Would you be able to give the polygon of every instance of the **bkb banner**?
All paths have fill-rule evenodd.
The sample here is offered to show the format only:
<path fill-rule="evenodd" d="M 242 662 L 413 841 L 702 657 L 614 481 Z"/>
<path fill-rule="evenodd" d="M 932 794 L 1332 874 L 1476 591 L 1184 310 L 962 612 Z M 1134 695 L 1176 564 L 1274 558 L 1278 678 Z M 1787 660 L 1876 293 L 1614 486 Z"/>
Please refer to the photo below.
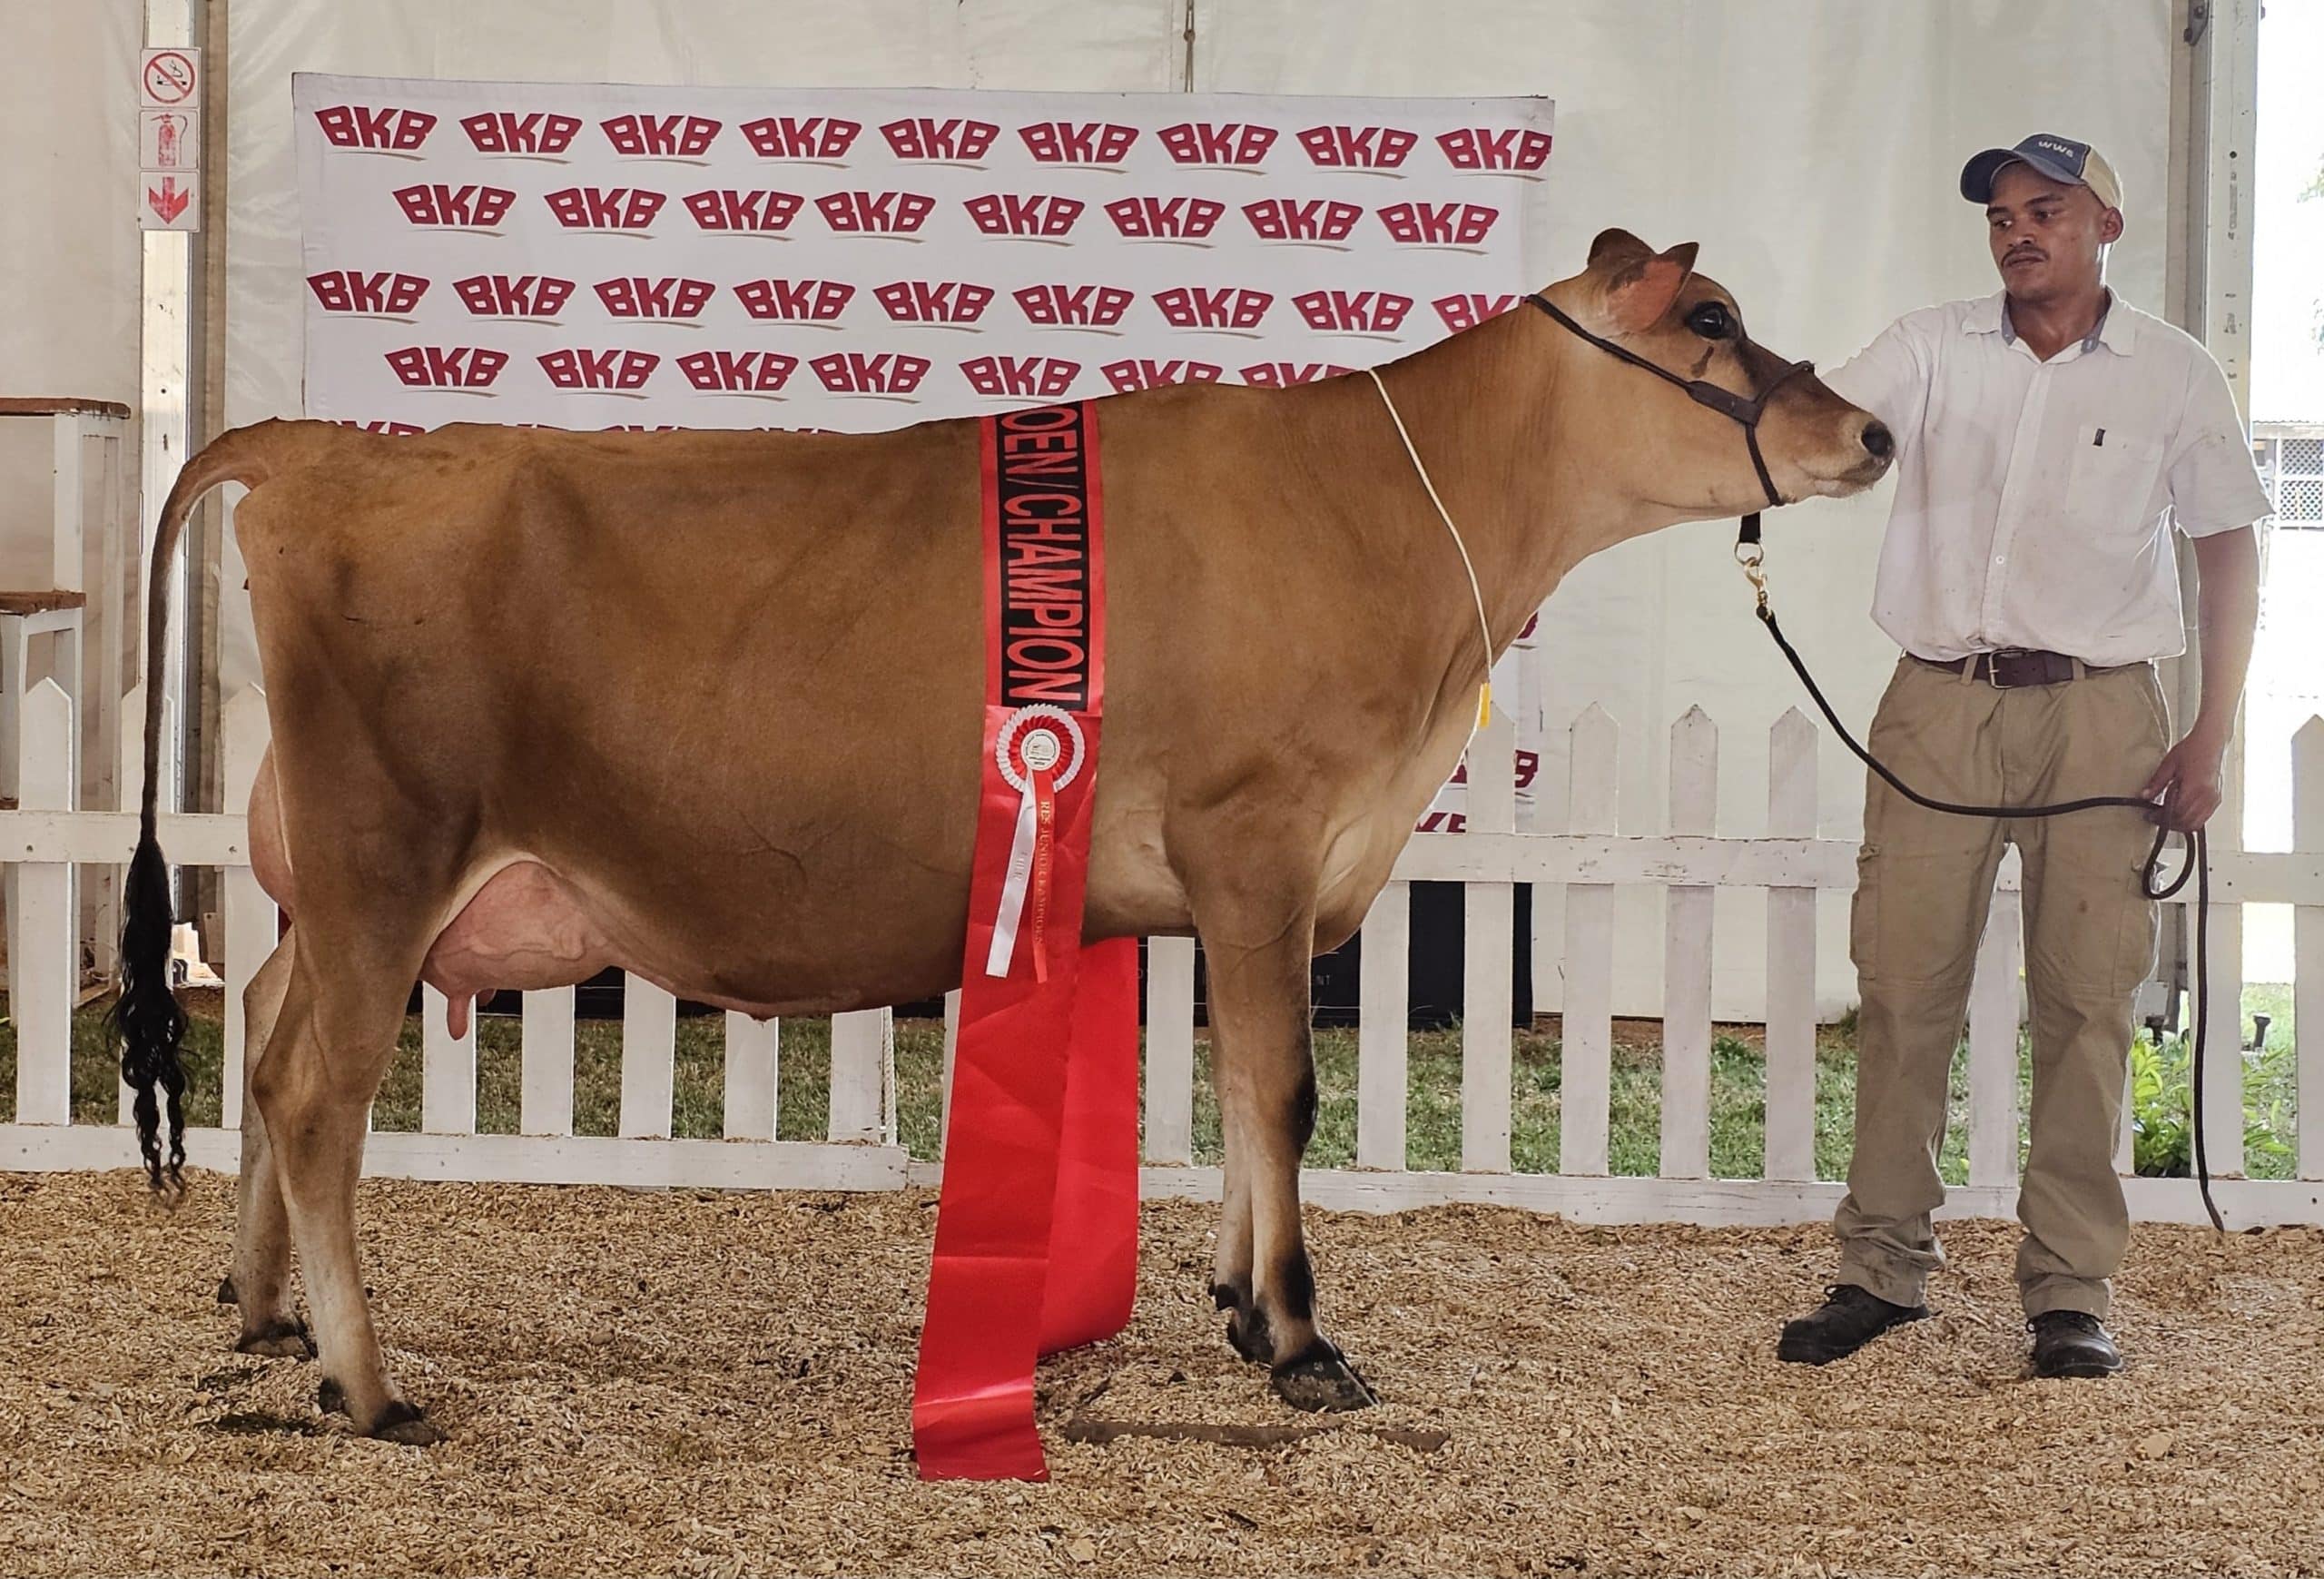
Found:
<path fill-rule="evenodd" d="M 306 279 L 305 407 L 309 415 L 395 433 L 470 420 L 570 428 L 752 428 L 864 431 L 1191 381 L 1290 386 L 1391 360 L 1512 307 L 1552 274 L 1526 242 L 1541 235 L 1552 107 L 1542 98 L 1403 99 L 701 87 L 458 82 L 299 74 L 293 86 Z M 1496 696 L 1527 725 L 1512 662 L 1496 678 Z M 1433 814 L 1437 827 L 1457 826 L 1458 785 Z"/>

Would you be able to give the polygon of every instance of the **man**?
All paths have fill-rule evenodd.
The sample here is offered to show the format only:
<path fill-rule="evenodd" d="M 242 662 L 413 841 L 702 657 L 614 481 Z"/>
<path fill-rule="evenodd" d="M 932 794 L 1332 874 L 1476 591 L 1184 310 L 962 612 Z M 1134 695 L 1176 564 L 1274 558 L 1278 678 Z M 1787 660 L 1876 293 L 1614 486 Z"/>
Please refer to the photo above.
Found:
<path fill-rule="evenodd" d="M 2020 1196 L 2017 1275 L 2037 1376 L 2103 1377 L 2123 1363 L 2102 1322 L 2128 1238 L 2127 1209 L 2113 1162 L 2136 987 L 2153 967 L 2158 911 L 2140 884 L 2154 823 L 2192 830 L 2212 814 L 2253 640 L 2259 577 L 2254 524 L 2270 509 L 2223 374 L 2201 345 L 2105 288 L 2105 249 L 2124 232 L 2122 187 L 2107 161 L 2085 143 L 2044 133 L 1970 160 L 1959 190 L 1984 210 L 2001 293 L 1909 313 L 1827 381 L 1896 434 L 1898 486 L 1876 577 L 1875 619 L 1905 650 L 1870 728 L 1869 749 L 1923 794 L 1960 803 L 2019 805 L 2133 793 L 2158 803 L 2151 814 L 2122 807 L 2008 823 L 1924 811 L 1870 776 L 1850 942 L 1861 987 L 1856 1140 L 1847 1194 L 1836 1218 L 1842 1265 L 1827 1304 L 1783 1328 L 1779 1357 L 1819 1365 L 1846 1356 L 1890 1327 L 1926 1317 L 1925 1281 L 1944 1261 L 1930 1216 L 1945 1197 L 1936 1162 L 1975 952 L 2004 843 L 2021 850 L 2034 1063 L 2030 1153 Z M 2173 526 L 2192 538 L 2199 576 L 2201 706 L 2189 731 L 2172 745 L 2153 662 L 2183 650 Z"/>

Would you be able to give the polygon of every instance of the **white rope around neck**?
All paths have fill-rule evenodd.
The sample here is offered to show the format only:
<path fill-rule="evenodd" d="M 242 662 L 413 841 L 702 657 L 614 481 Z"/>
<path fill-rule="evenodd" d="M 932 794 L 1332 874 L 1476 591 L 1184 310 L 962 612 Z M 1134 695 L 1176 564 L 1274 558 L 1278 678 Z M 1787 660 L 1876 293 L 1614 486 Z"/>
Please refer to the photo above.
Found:
<path fill-rule="evenodd" d="M 1476 727 L 1482 729 L 1491 722 L 1491 673 L 1494 654 L 1479 581 L 1464 540 L 1443 503 L 1377 370 L 1365 369 L 1378 390 L 1415 471 L 1460 554 L 1474 600 L 1487 673 L 1481 686 Z"/>

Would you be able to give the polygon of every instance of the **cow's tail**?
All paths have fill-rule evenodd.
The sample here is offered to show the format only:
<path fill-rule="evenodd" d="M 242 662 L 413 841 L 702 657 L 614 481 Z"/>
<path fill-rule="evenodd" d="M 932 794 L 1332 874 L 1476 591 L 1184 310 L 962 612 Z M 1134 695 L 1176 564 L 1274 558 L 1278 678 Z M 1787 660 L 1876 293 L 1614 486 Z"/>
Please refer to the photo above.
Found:
<path fill-rule="evenodd" d="M 170 954 L 173 915 L 169 867 L 157 839 L 157 805 L 164 694 L 162 655 L 166 650 L 172 565 L 184 522 L 203 493 L 229 479 L 254 487 L 270 473 L 268 426 L 227 432 L 183 466 L 162 508 L 156 533 L 148 592 L 143 775 L 139 840 L 128 872 L 121 953 L 122 984 L 111 1020 L 121 1046 L 121 1077 L 132 1090 L 139 1144 L 153 1191 L 172 1198 L 182 1192 L 184 1150 L 182 1096 L 186 1082 L 180 1054 L 187 1019 L 172 991 Z M 160 1127 L 164 1099 L 171 1134 L 166 1161 L 162 1151 Z"/>

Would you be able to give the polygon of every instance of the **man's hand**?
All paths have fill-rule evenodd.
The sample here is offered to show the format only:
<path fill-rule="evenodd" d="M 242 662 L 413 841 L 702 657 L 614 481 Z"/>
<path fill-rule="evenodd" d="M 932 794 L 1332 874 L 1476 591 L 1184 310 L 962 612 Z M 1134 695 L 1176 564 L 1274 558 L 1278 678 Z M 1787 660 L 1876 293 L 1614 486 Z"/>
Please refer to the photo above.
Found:
<path fill-rule="evenodd" d="M 2170 749 L 2139 794 L 2158 804 L 2148 814 L 2149 820 L 2172 831 L 2190 832 L 2203 825 L 2222 802 L 2221 768 L 2226 742 L 2199 730 L 2191 732 Z"/>

